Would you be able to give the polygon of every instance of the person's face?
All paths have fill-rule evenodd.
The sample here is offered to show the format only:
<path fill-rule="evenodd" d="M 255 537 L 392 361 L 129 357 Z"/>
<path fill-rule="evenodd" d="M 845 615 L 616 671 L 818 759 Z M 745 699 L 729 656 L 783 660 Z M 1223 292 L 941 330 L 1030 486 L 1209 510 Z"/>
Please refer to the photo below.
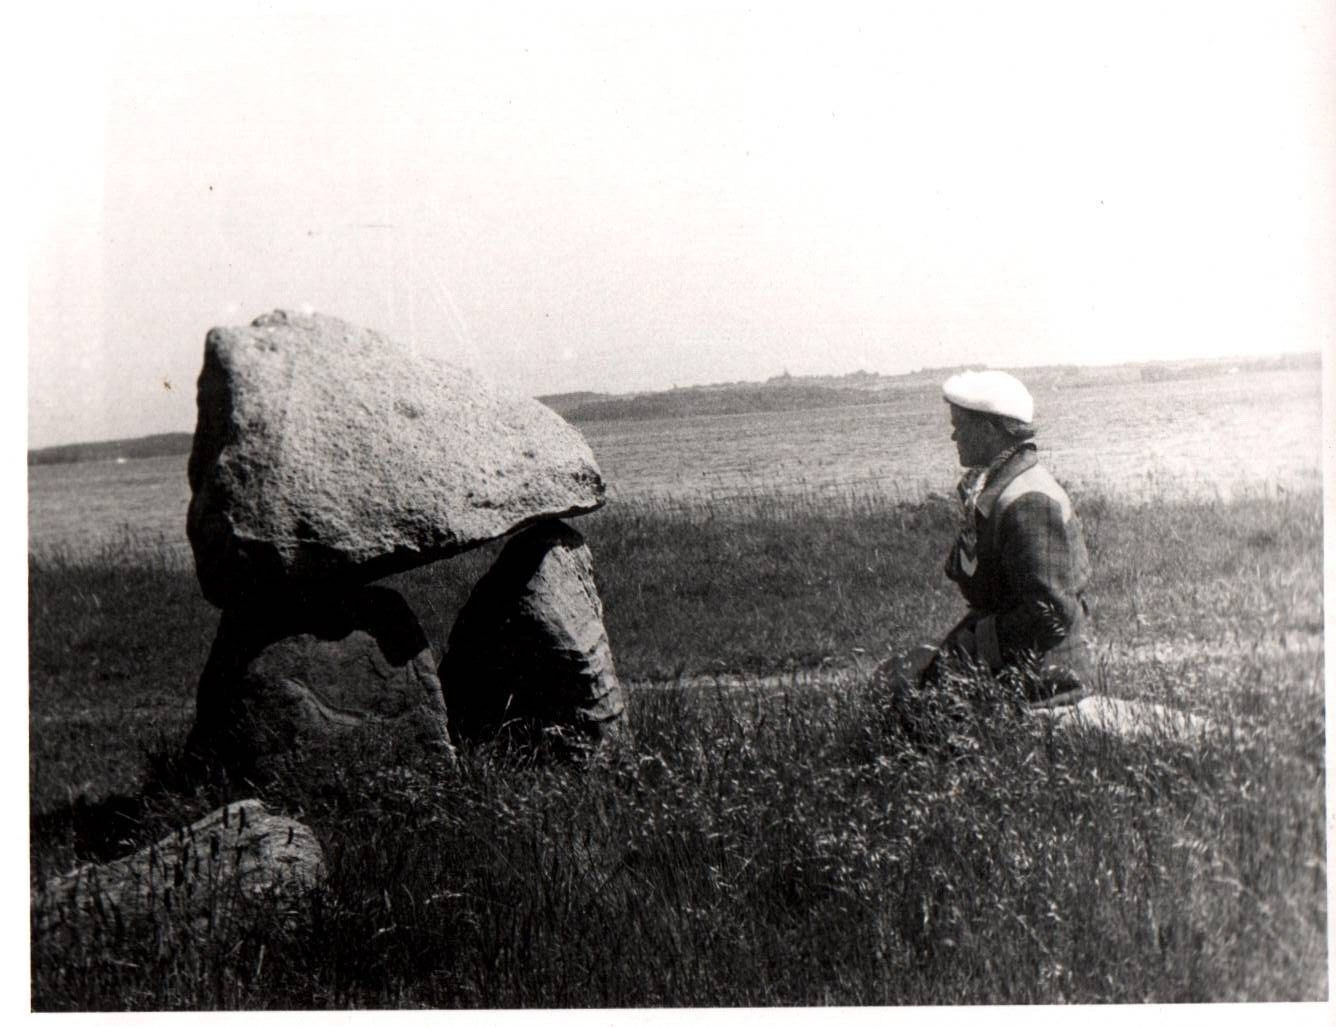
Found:
<path fill-rule="evenodd" d="M 999 432 L 990 420 L 976 413 L 951 404 L 949 407 L 953 431 L 951 437 L 957 448 L 959 461 L 962 467 L 975 467 L 986 466 L 999 451 Z"/>

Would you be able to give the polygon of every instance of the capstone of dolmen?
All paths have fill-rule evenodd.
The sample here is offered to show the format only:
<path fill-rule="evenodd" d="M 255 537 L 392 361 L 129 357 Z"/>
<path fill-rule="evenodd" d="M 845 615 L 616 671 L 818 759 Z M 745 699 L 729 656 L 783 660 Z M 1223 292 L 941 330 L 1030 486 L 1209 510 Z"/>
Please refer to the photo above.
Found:
<path fill-rule="evenodd" d="M 378 333 L 321 315 L 301 315 L 280 310 L 260 317 L 247 327 L 215 328 L 208 333 L 197 393 L 198 415 L 188 473 L 192 492 L 187 527 L 204 596 L 223 609 L 279 591 L 319 590 L 363 583 L 456 553 L 540 520 L 592 511 L 603 504 L 604 484 L 591 452 L 579 432 L 538 401 L 505 393 L 469 371 L 420 355 Z"/>
<path fill-rule="evenodd" d="M 186 751 L 209 767 L 222 768 L 234 779 L 265 778 L 288 757 L 307 758 L 323 744 L 340 742 L 360 732 L 450 756 L 451 750 L 443 695 L 427 638 L 414 613 L 398 593 L 382 586 L 367 586 L 323 598 L 225 610 L 198 688 L 195 720 Z"/>
<path fill-rule="evenodd" d="M 510 539 L 486 574 L 478 582 L 453 625 L 439 672 L 445 691 L 452 731 L 461 739 L 529 743 L 548 741 L 556 751 L 593 751 L 627 733 L 626 709 L 606 633 L 589 550 L 579 532 L 562 522 L 549 521 L 529 528 Z"/>

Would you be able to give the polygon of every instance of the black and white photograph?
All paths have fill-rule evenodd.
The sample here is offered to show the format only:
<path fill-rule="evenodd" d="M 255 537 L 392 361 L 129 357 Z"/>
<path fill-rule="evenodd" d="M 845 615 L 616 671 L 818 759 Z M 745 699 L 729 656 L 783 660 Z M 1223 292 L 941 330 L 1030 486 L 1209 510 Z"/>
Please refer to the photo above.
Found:
<path fill-rule="evenodd" d="M 26 452 L 13 510 L 15 675 L 12 793 L 27 796 L 26 846 L 15 846 L 11 1002 L 16 1012 L 578 1011 L 600 1024 L 682 1009 L 877 1019 L 943 1012 L 1069 1023 L 1072 1005 L 1204 1023 L 1243 1003 L 1291 1023 L 1328 1023 L 1330 986 L 1324 578 L 1332 551 L 1324 477 L 1336 440 L 1323 395 L 1336 384 L 1336 8 L 1326 2 L 605 3 L 131 3 L 54 4 L 25 16 L 19 41 L 19 235 L 24 248 L 13 430 Z"/>

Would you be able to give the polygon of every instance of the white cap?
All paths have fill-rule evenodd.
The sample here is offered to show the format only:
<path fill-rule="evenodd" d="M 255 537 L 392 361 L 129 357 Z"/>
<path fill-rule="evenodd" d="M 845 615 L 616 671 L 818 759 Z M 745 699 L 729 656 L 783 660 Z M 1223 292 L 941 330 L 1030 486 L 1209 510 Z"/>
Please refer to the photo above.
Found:
<path fill-rule="evenodd" d="M 1014 376 L 999 370 L 967 371 L 953 376 L 944 383 L 943 394 L 947 402 L 966 409 L 1012 418 L 1026 424 L 1032 423 L 1034 412 L 1034 400 L 1028 389 Z"/>

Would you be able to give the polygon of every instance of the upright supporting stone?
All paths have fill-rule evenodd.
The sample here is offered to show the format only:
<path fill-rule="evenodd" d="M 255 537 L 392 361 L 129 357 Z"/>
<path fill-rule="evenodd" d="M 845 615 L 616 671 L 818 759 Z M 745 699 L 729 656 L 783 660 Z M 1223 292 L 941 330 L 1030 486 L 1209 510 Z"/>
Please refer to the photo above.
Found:
<path fill-rule="evenodd" d="M 304 754 L 309 748 L 363 731 L 381 731 L 448 752 L 447 712 L 428 642 L 416 617 L 399 594 L 389 588 L 370 586 L 322 599 L 286 600 L 282 607 L 255 605 L 225 611 L 198 689 L 196 721 L 187 745 L 189 751 L 238 778 L 267 775 L 278 757 Z"/>
<path fill-rule="evenodd" d="M 594 580 L 591 554 L 579 532 L 559 521 L 546 521 L 513 537 L 475 588 L 455 621 L 440 669 L 452 729 L 458 737 L 479 741 L 501 740 L 526 744 L 547 742 L 559 751 L 587 751 L 605 745 L 628 731 L 625 703 L 614 665 Z"/>

